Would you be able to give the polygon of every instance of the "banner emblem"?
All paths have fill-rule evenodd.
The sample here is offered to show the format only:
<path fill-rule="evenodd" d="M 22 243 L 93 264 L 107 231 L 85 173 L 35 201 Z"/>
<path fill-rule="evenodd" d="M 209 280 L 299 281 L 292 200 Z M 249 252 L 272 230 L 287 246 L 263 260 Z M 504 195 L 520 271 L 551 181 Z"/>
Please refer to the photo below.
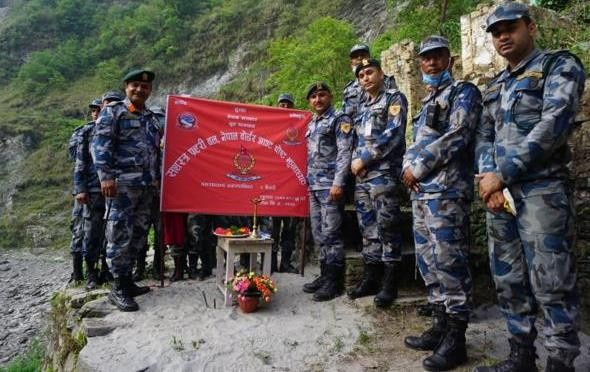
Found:
<path fill-rule="evenodd" d="M 234 156 L 233 165 L 238 171 L 238 173 L 228 173 L 226 176 L 236 181 L 245 182 L 257 180 L 262 177 L 254 174 L 250 174 L 250 171 L 254 168 L 256 161 L 253 155 L 242 145 L 241 145 L 238 153 Z"/>

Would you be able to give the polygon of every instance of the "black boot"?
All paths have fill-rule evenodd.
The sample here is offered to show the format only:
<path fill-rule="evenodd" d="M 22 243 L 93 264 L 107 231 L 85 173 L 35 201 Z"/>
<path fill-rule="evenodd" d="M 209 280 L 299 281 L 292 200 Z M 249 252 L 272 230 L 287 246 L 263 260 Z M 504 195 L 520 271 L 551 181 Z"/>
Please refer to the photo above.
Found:
<path fill-rule="evenodd" d="M 370 295 L 374 295 L 378 293 L 381 278 L 383 269 L 383 266 L 379 264 L 371 264 L 365 263 L 364 266 L 363 275 L 361 280 L 353 289 L 349 290 L 348 295 L 349 299 L 354 299 Z"/>
<path fill-rule="evenodd" d="M 188 257 L 189 267 L 188 271 L 188 275 L 190 279 L 197 279 L 198 277 L 198 268 L 197 270 L 198 262 L 198 255 L 196 254 L 189 254 Z"/>
<path fill-rule="evenodd" d="M 423 332 L 421 336 L 408 336 L 403 340 L 406 347 L 417 350 L 434 350 L 446 333 L 447 327 L 447 317 L 445 307 L 444 305 L 438 305 L 432 304 L 431 307 L 434 312 L 432 318 L 432 327 Z"/>
<path fill-rule="evenodd" d="M 418 316 L 427 317 L 432 317 L 434 311 L 433 306 L 437 306 L 436 305 L 429 303 L 428 303 L 424 305 L 420 305 L 416 307 L 416 313 Z"/>
<path fill-rule="evenodd" d="M 101 267 L 100 272 L 98 278 L 98 284 L 113 283 L 114 279 L 106 261 L 106 257 L 103 255 L 101 257 Z"/>
<path fill-rule="evenodd" d="M 313 296 L 313 300 L 318 302 L 330 300 L 338 296 L 342 293 L 343 281 L 342 274 L 345 268 L 341 266 L 329 265 L 325 265 L 325 278 L 323 282 L 321 287 L 315 292 Z"/>
<path fill-rule="evenodd" d="M 146 253 L 147 247 L 145 247 L 142 251 L 138 253 L 138 255 L 136 265 L 136 269 L 133 275 L 133 281 L 140 281 L 144 279 L 145 279 L 146 257 Z"/>
<path fill-rule="evenodd" d="M 325 266 L 326 268 L 325 262 L 321 260 L 320 265 L 320 276 L 311 282 L 303 285 L 303 291 L 306 293 L 315 293 L 322 285 L 325 279 L 326 271 Z"/>
<path fill-rule="evenodd" d="M 279 272 L 286 273 L 298 273 L 298 270 L 292 266 L 291 265 L 291 261 L 292 251 L 290 250 L 283 249 L 281 252 L 281 259 L 279 267 Z"/>
<path fill-rule="evenodd" d="M 83 270 L 83 259 L 81 253 L 76 253 L 72 255 L 73 270 L 70 281 L 75 281 L 73 282 L 81 281 L 84 279 Z"/>
<path fill-rule="evenodd" d="M 173 274 L 170 278 L 170 282 L 181 281 L 179 280 L 184 280 L 184 270 L 185 264 L 184 259 L 184 255 L 180 255 L 178 256 L 174 256 L 174 265 L 175 265 Z"/>
<path fill-rule="evenodd" d="M 96 289 L 98 281 L 98 278 L 96 266 L 95 262 L 92 261 L 87 259 L 86 261 L 87 273 L 87 280 L 86 289 L 88 290 L 92 290 Z"/>
<path fill-rule="evenodd" d="M 432 355 L 426 358 L 423 362 L 423 367 L 428 371 L 446 371 L 454 368 L 467 361 L 466 346 L 465 333 L 467 326 L 467 321 L 466 321 L 451 317 L 448 318 L 448 324 L 447 331 L 443 339 L 437 346 Z"/>
<path fill-rule="evenodd" d="M 204 280 L 209 277 L 212 276 L 213 260 L 212 258 L 214 254 L 214 250 L 204 250 L 201 254 L 201 269 L 199 275 L 199 280 Z"/>
<path fill-rule="evenodd" d="M 138 286 L 132 279 L 132 278 L 131 274 L 128 274 L 125 278 L 125 282 L 124 282 L 127 287 L 128 292 L 130 296 L 135 297 L 146 294 L 146 293 L 150 292 L 150 287 L 148 286 Z"/>
<path fill-rule="evenodd" d="M 560 360 L 549 357 L 548 356 L 547 360 L 545 372 L 574 372 L 575 370 L 574 366 L 569 366 Z"/>
<path fill-rule="evenodd" d="M 538 371 L 535 362 L 536 355 L 534 345 L 521 345 L 511 338 L 509 339 L 510 347 L 510 355 L 507 359 L 492 366 L 480 366 L 475 368 L 472 372 L 534 372 Z"/>
<path fill-rule="evenodd" d="M 390 306 L 397 297 L 398 293 L 398 271 L 394 262 L 389 262 L 384 264 L 384 272 L 382 282 L 381 289 L 374 299 L 375 305 L 379 307 L 386 307 Z"/>
<path fill-rule="evenodd" d="M 119 310 L 127 312 L 130 311 L 136 311 L 140 308 L 133 298 L 129 293 L 127 280 L 131 280 L 125 277 L 121 277 L 115 279 L 110 293 L 107 296 L 110 302 L 116 306 Z"/>

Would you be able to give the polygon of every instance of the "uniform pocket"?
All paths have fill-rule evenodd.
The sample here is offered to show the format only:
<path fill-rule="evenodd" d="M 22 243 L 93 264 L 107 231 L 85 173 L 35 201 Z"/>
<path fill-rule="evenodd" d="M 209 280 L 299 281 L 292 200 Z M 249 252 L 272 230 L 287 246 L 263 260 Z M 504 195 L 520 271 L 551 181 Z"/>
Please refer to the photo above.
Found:
<path fill-rule="evenodd" d="M 540 119 L 543 104 L 542 99 L 542 83 L 540 79 L 533 77 L 527 77 L 517 81 L 515 89 L 514 89 L 516 96 L 512 104 L 511 111 L 512 120 L 516 125 L 520 132 L 524 134 L 528 134 Z"/>

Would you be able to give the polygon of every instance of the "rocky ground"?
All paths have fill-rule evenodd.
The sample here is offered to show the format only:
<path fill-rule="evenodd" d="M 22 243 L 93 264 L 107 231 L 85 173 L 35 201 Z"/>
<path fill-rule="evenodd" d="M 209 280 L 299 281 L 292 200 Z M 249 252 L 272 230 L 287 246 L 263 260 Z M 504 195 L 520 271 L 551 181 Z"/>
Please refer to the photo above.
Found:
<path fill-rule="evenodd" d="M 0 366 L 4 365 L 15 356 L 28 348 L 35 337 L 40 336 L 43 331 L 52 293 L 65 285 L 69 277 L 70 269 L 70 264 L 63 255 L 55 253 L 47 253 L 37 254 L 21 251 L 0 251 L 0 325 Z"/>

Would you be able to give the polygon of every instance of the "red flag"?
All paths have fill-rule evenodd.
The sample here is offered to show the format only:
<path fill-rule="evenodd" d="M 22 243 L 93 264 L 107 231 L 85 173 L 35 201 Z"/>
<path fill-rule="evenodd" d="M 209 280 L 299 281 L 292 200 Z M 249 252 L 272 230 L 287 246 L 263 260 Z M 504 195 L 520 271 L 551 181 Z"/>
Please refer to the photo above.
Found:
<path fill-rule="evenodd" d="M 165 136 L 161 209 L 167 211 L 225 215 L 253 215 L 253 205 L 251 200 L 257 197 L 262 199 L 257 211 L 260 215 L 283 216 L 308 216 L 307 186 L 305 178 L 307 155 L 305 133 L 312 114 L 306 111 L 210 100 L 180 96 L 168 96 Z"/>

